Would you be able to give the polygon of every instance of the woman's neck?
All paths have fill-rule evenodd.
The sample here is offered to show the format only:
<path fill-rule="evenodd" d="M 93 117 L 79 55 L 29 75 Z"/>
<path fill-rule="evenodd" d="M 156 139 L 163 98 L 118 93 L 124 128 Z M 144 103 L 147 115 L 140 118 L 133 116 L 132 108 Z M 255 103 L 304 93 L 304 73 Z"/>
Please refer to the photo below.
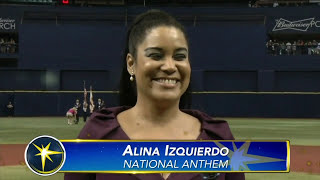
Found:
<path fill-rule="evenodd" d="M 172 119 L 177 119 L 178 116 L 181 111 L 179 109 L 179 101 L 175 102 L 170 102 L 164 103 L 145 101 L 140 101 L 138 100 L 136 104 L 132 109 L 135 115 L 140 119 L 144 121 L 148 121 L 150 123 L 162 125 L 160 124 L 167 124 L 167 123 L 172 121 Z"/>

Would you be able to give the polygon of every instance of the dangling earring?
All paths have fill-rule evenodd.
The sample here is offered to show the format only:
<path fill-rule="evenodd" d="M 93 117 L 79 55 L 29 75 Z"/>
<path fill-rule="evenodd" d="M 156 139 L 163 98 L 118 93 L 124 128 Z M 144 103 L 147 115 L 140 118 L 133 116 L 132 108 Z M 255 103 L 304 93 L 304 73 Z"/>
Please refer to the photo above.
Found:
<path fill-rule="evenodd" d="M 133 72 L 132 70 L 132 73 L 130 77 L 130 81 L 134 81 Z"/>

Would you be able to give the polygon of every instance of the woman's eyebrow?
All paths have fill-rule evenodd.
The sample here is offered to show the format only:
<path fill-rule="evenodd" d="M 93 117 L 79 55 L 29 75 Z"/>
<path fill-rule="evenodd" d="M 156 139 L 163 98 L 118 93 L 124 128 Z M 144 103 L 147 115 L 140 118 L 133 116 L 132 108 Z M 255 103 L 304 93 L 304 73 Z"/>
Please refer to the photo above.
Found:
<path fill-rule="evenodd" d="M 147 48 L 144 50 L 145 52 L 150 50 L 154 50 L 163 51 L 163 49 L 158 47 L 150 47 L 148 48 Z"/>
<path fill-rule="evenodd" d="M 176 52 L 180 51 L 184 51 L 188 52 L 187 48 L 178 48 L 174 51 Z"/>
<path fill-rule="evenodd" d="M 148 47 L 150 48 L 146 48 L 144 51 L 146 52 L 150 50 L 156 50 L 161 52 L 165 51 L 161 48 L 157 47 Z M 176 52 L 183 51 L 188 52 L 188 49 L 186 48 L 178 48 L 173 51 Z"/>

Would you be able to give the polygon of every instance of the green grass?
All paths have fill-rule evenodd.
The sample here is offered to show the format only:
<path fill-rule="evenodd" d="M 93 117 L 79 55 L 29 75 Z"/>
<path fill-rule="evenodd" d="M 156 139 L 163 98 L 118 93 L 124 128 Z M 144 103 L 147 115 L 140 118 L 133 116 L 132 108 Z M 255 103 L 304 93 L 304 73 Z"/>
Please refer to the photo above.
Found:
<path fill-rule="evenodd" d="M 78 135 L 84 124 L 83 120 L 77 125 L 67 125 L 67 120 L 63 117 L 38 117 L 26 118 L 16 117 L 14 118 L 0 118 L 0 144 L 27 144 L 34 138 L 40 135 L 49 135 L 57 138 L 58 139 L 75 139 Z"/>
<path fill-rule="evenodd" d="M 246 118 L 222 118 L 227 120 L 236 139 L 241 140 L 290 140 L 291 145 L 320 145 L 319 139 L 320 135 L 319 126 L 320 128 L 320 119 L 286 119 Z M 27 144 L 34 138 L 40 135 L 50 135 L 60 139 L 72 139 L 76 138 L 84 124 L 84 122 L 80 120 L 80 124 L 71 126 L 67 125 L 66 118 L 62 117 L 42 117 L 24 118 L 17 117 L 13 118 L 0 118 L 0 144 Z"/>
<path fill-rule="evenodd" d="M 19 180 L 23 179 L 24 180 L 39 180 L 43 179 L 48 180 L 60 180 L 64 178 L 63 173 L 57 173 L 51 176 L 43 177 L 35 174 L 26 166 L 7 166 L 1 167 L 0 165 L 0 180 Z"/>
<path fill-rule="evenodd" d="M 43 179 L 48 180 L 62 180 L 63 178 L 63 173 L 58 173 L 51 176 L 46 177 L 42 177 L 32 173 L 28 168 L 27 166 L 9 166 L 1 167 L 0 165 L 0 179 L 3 180 L 21 180 L 19 179 L 28 180 L 39 180 Z M 292 172 L 290 173 L 246 173 L 246 180 L 318 180 L 320 179 L 320 175 L 314 174 L 300 173 L 296 173 Z"/>
<path fill-rule="evenodd" d="M 320 119 L 297 119 L 271 118 L 273 119 L 267 118 L 222 118 L 227 120 L 231 128 L 233 134 L 237 140 L 290 140 L 290 145 L 312 145 L 316 146 L 320 145 L 319 136 L 320 138 L 320 133 L 319 129 L 320 125 Z"/>

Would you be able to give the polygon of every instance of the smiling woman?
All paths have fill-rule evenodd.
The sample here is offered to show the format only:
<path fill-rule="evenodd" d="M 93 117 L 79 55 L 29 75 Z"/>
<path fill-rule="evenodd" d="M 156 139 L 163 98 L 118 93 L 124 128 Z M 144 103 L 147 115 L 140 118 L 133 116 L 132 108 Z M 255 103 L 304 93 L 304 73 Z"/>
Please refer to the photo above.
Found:
<path fill-rule="evenodd" d="M 185 65 L 190 69 L 188 46 L 188 40 L 184 27 L 172 17 L 165 13 L 155 10 L 148 11 L 150 12 L 139 15 L 132 24 L 132 25 L 127 34 L 127 44 L 124 56 L 122 75 L 120 86 L 120 104 L 125 105 L 134 106 L 137 102 L 137 92 L 136 83 L 139 83 L 139 80 L 130 82 L 130 76 L 133 77 L 138 75 L 134 68 L 139 68 L 137 65 L 138 61 L 150 62 L 146 65 L 153 65 L 153 68 L 161 67 L 163 69 L 167 72 L 169 71 L 169 75 L 160 74 L 159 77 L 155 74 L 150 74 L 155 76 L 154 79 L 164 83 L 167 77 L 168 82 L 174 82 L 168 80 L 175 80 L 179 83 L 180 82 L 177 73 L 171 75 L 172 71 L 177 71 L 177 68 L 182 66 L 174 66 L 179 61 L 183 61 L 177 65 L 181 64 Z M 180 98 L 180 108 L 189 108 L 190 105 L 189 82 L 187 82 L 187 89 Z M 166 62 L 169 66 L 160 66 L 163 62 Z M 172 60 L 170 61 L 163 61 L 165 60 Z M 164 79 L 160 76 L 166 77 Z"/>
<path fill-rule="evenodd" d="M 105 139 L 128 140 L 228 140 L 234 139 L 226 121 L 220 120 L 214 120 L 206 114 L 196 110 L 182 110 L 190 105 L 188 89 L 190 83 L 191 69 L 189 58 L 189 47 L 186 33 L 183 26 L 171 16 L 164 12 L 156 10 L 151 10 L 138 16 L 134 21 L 127 34 L 127 44 L 123 64 L 123 68 L 120 91 L 120 103 L 121 107 L 105 108 L 93 114 L 77 138 L 84 139 Z M 222 179 L 244 180 L 244 174 L 240 173 L 202 174 L 198 173 L 160 174 L 80 174 L 70 173 L 65 175 L 65 179 L 142 179 L 140 180 L 149 179 L 157 180 L 166 179 L 190 180 L 201 179 Z"/>

